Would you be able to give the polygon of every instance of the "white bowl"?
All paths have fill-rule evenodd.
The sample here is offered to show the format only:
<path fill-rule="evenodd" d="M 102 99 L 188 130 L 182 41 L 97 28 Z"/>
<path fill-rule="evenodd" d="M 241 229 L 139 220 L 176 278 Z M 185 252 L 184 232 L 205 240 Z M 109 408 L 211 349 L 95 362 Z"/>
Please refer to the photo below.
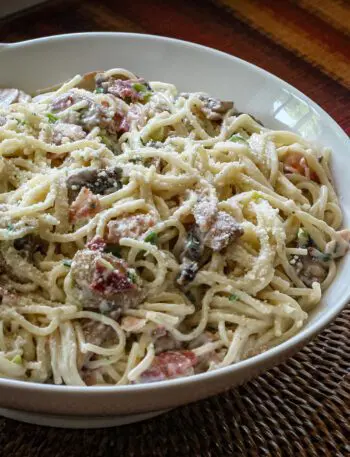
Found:
<path fill-rule="evenodd" d="M 238 109 L 253 114 L 267 126 L 277 129 L 288 129 L 333 149 L 333 171 L 345 218 L 344 225 L 350 226 L 350 194 L 348 190 L 348 170 L 350 166 L 350 143 L 345 133 L 322 109 L 299 91 L 276 77 L 253 65 L 221 52 L 191 43 L 160 37 L 134 34 L 104 33 L 90 33 L 57 36 L 8 45 L 0 45 L 0 86 L 19 87 L 27 91 L 49 86 L 69 78 L 74 74 L 115 67 L 124 67 L 147 79 L 172 82 L 185 91 L 204 91 L 220 98 L 234 100 Z M 343 308 L 350 296 L 350 256 L 346 256 L 340 265 L 338 275 L 304 328 L 298 334 L 282 344 L 266 352 L 228 367 L 191 377 L 147 384 L 115 387 L 79 387 L 43 385 L 7 379 L 0 379 L 0 404 L 3 414 L 29 421 L 43 424 L 89 427 L 124 423 L 145 418 L 160 411 L 202 399 L 240 384 L 293 355 L 333 319 Z"/>

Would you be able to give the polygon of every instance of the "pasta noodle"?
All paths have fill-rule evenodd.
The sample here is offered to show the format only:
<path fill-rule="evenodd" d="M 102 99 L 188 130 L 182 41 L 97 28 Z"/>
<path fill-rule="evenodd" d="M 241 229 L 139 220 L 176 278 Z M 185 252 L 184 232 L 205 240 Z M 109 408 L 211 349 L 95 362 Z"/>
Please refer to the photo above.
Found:
<path fill-rule="evenodd" d="M 173 84 L 148 82 L 123 69 L 112 69 L 106 72 L 78 76 L 54 89 L 41 91 L 32 97 L 16 89 L 0 89 L 0 376 L 38 382 L 75 385 L 107 385 L 158 381 L 220 368 L 257 354 L 290 338 L 300 330 L 336 274 L 338 259 L 346 254 L 350 231 L 341 229 L 342 215 L 330 174 L 330 152 L 312 144 L 292 132 L 270 130 L 249 114 L 237 112 L 232 103 L 218 100 L 203 93 L 179 93 Z"/>

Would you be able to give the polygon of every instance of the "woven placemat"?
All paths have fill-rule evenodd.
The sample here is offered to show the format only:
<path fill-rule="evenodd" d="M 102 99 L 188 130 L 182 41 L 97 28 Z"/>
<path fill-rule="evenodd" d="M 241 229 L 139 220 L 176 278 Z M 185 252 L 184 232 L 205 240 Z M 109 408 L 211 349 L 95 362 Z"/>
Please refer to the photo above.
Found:
<path fill-rule="evenodd" d="M 146 422 L 110 429 L 75 431 L 38 427 L 0 418 L 0 456 L 13 457 L 156 457 L 216 457 L 236 456 L 279 457 L 350 457 L 350 306 L 321 335 L 293 358 L 243 386 L 218 396 L 173 411 Z M 229 52 L 269 70 L 293 84 L 319 103 L 335 118 L 346 131 L 350 132 L 348 74 L 342 71 L 342 66 L 350 56 L 344 39 L 350 32 L 345 0 L 287 0 L 283 2 L 259 0 L 268 9 L 264 13 L 257 0 L 214 0 L 215 6 L 206 0 L 135 0 L 126 3 L 113 0 L 50 0 L 47 4 L 0 21 L 0 41 L 16 41 L 44 35 L 94 30 L 131 31 L 166 35 L 197 42 Z M 325 46 L 332 45 L 333 59 L 322 60 L 317 47 L 323 39 Z M 284 17 L 290 31 L 282 37 L 272 21 Z M 300 40 L 300 26 L 306 34 L 310 45 L 305 47 Z"/>
<path fill-rule="evenodd" d="M 350 379 L 349 375 L 350 357 L 349 345 L 350 339 L 350 305 L 321 335 L 286 363 L 271 370 L 245 385 L 218 396 L 175 410 L 151 420 L 117 428 L 78 431 L 46 428 L 29 425 L 10 420 L 0 419 L 0 455 L 15 457 L 101 457 L 117 456 L 122 457 L 182 457 L 247 456 L 266 457 L 270 456 L 287 457 L 350 457 Z"/>

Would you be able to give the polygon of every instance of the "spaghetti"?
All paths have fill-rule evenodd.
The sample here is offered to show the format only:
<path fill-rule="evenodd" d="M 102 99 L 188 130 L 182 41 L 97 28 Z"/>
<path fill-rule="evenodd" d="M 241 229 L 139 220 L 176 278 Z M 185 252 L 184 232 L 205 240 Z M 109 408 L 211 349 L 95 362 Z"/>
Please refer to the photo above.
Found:
<path fill-rule="evenodd" d="M 350 232 L 341 229 L 342 217 L 329 170 L 330 150 L 317 148 L 292 132 L 270 130 L 248 114 L 238 113 L 231 102 L 222 102 L 203 93 L 179 93 L 172 84 L 144 81 L 123 68 L 100 73 L 92 73 L 30 97 L 17 89 L 0 89 L 0 376 L 36 382 L 76 385 L 124 384 L 156 381 L 189 375 L 226 366 L 257 354 L 286 340 L 298 332 L 336 274 L 336 260 L 346 254 Z"/>

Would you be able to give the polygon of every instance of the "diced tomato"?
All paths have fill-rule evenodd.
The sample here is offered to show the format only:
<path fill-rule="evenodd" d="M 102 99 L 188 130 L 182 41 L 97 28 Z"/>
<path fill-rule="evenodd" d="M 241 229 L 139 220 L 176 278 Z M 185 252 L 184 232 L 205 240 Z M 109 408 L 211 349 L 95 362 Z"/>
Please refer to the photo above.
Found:
<path fill-rule="evenodd" d="M 197 358 L 193 351 L 168 351 L 160 354 L 155 357 L 150 368 L 142 373 L 140 380 L 142 382 L 152 382 L 175 378 L 194 374 L 193 366 L 197 364 Z"/>

